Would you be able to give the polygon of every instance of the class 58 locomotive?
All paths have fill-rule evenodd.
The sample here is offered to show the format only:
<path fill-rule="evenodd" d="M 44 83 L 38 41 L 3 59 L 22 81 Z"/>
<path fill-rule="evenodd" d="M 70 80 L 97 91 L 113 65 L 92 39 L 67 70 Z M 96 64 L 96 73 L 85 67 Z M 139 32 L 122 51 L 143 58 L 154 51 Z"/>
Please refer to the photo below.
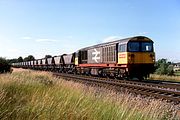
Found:
<path fill-rule="evenodd" d="M 76 52 L 75 59 L 75 65 L 77 69 L 78 73 L 93 74 L 95 75 L 106 76 L 121 78 L 126 78 L 130 79 L 133 78 L 137 78 L 141 80 L 148 77 L 150 73 L 154 71 L 155 58 L 155 54 L 154 50 L 153 41 L 147 37 L 143 36 L 135 36 L 137 37 L 133 37 L 119 40 L 111 42 L 104 43 L 84 48 Z"/>

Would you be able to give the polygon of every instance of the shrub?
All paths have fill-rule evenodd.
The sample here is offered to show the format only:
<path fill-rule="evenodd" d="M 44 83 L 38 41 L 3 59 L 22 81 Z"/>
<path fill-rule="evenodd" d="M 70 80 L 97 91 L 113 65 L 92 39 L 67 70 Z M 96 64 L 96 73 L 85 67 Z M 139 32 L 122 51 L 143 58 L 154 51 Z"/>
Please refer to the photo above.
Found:
<path fill-rule="evenodd" d="M 167 61 L 167 59 L 161 59 L 157 61 L 156 64 L 156 72 L 154 73 L 161 75 L 174 75 L 173 67 L 170 62 Z"/>
<path fill-rule="evenodd" d="M 12 72 L 11 71 L 11 65 L 9 65 L 9 64 L 5 58 L 0 57 L 0 73 Z"/>

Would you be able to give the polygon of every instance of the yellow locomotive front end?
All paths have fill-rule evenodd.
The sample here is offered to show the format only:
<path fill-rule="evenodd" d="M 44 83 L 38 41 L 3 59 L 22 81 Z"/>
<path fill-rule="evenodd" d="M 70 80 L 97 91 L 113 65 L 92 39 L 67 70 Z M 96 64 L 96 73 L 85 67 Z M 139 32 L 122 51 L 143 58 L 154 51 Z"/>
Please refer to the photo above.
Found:
<path fill-rule="evenodd" d="M 127 41 L 120 43 L 119 42 L 118 51 L 118 65 L 127 67 L 126 68 L 126 71 L 128 75 L 128 76 L 132 77 L 136 77 L 140 79 L 143 79 L 144 77 L 148 77 L 149 74 L 154 71 L 155 57 L 154 49 L 153 45 L 153 41 L 146 37 L 138 36 L 140 37 L 135 37 Z"/>

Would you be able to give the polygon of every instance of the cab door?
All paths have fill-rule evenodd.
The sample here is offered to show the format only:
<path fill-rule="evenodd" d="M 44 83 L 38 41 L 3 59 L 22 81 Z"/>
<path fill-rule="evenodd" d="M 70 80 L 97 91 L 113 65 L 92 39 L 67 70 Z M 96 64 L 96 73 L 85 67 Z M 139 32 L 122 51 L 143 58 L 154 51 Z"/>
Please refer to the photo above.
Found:
<path fill-rule="evenodd" d="M 127 64 L 128 62 L 128 58 L 127 47 L 127 43 L 119 43 L 118 48 L 118 64 Z"/>

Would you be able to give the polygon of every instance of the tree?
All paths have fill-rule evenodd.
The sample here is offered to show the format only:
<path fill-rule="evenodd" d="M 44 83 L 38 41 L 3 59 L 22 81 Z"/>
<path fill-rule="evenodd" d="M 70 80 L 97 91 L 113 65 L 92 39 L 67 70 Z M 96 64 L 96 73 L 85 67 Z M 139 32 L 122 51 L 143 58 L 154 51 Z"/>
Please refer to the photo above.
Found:
<path fill-rule="evenodd" d="M 23 58 L 21 56 L 16 60 L 19 62 L 23 62 Z"/>
<path fill-rule="evenodd" d="M 9 65 L 8 61 L 4 58 L 0 57 L 0 73 L 10 72 L 11 70 L 11 65 Z"/>
<path fill-rule="evenodd" d="M 30 55 L 28 56 L 29 60 L 35 60 L 35 57 L 32 55 Z"/>
<path fill-rule="evenodd" d="M 45 58 L 51 58 L 53 56 L 49 55 L 45 55 Z"/>
<path fill-rule="evenodd" d="M 18 61 L 18 59 L 14 59 L 16 58 L 12 59 L 7 59 L 7 62 L 10 64 L 19 62 Z"/>
<path fill-rule="evenodd" d="M 31 55 L 29 55 L 29 56 L 24 58 L 24 61 L 30 61 L 35 60 L 35 57 Z"/>
<path fill-rule="evenodd" d="M 169 65 L 167 69 L 167 70 L 168 75 L 174 75 L 174 72 L 173 67 L 174 69 L 173 65 Z"/>
<path fill-rule="evenodd" d="M 156 65 L 156 72 L 154 73 L 161 75 L 173 75 L 174 74 L 173 67 L 171 64 L 171 62 L 168 62 L 167 59 L 163 59 L 165 58 L 161 59 L 160 59 L 157 61 L 155 67 Z"/>

